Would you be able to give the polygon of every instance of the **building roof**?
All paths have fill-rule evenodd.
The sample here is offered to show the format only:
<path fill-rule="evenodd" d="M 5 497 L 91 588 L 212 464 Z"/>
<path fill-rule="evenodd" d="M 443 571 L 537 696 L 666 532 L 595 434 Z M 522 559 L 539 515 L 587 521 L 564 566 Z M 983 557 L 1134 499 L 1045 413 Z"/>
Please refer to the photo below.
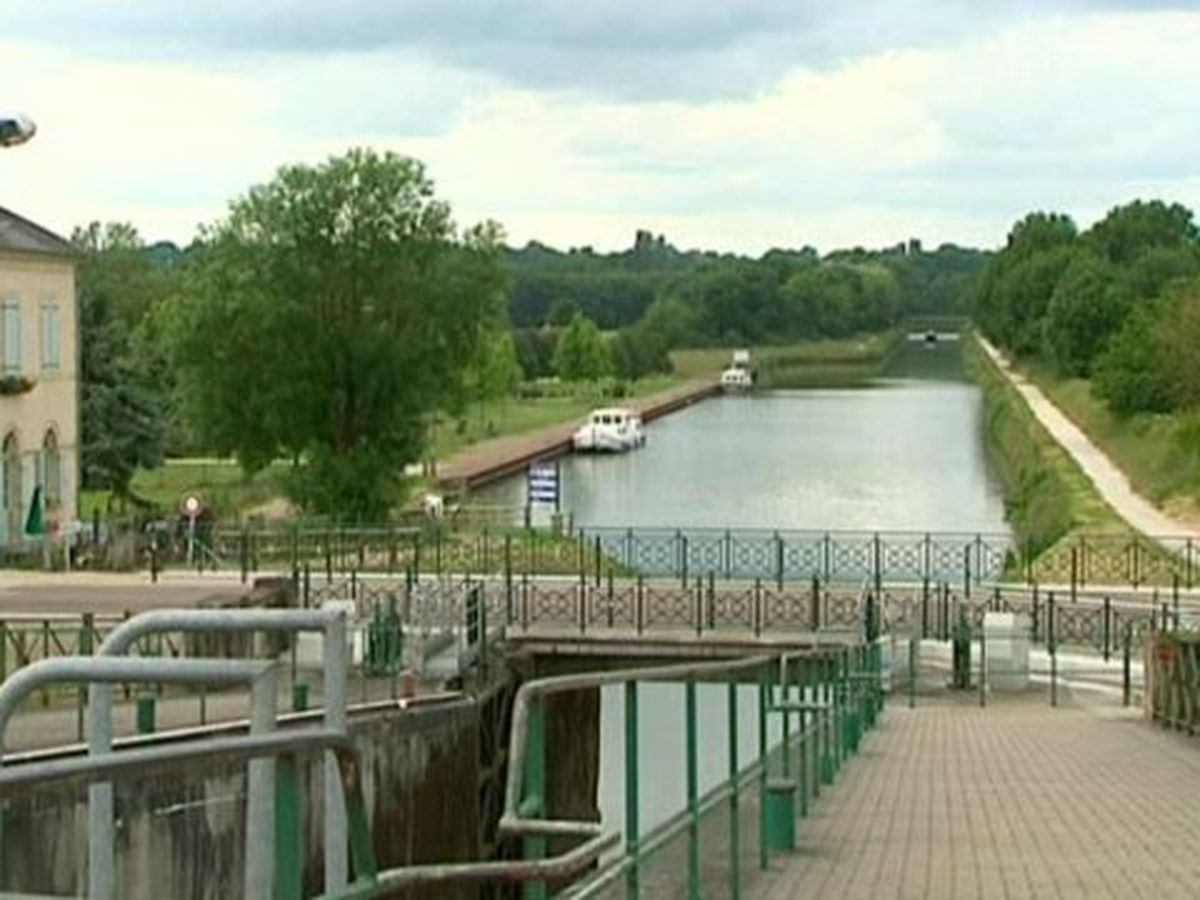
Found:
<path fill-rule="evenodd" d="M 60 256 L 77 256 L 77 251 L 70 243 L 47 229 L 5 208 L 0 205 L 0 251 L 27 253 L 48 254 Z"/>

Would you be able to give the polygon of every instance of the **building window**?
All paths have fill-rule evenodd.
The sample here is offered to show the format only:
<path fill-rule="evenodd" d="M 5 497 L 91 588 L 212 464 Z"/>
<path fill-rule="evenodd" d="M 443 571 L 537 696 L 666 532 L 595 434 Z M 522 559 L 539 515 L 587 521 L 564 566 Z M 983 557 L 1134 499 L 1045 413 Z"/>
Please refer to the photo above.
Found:
<path fill-rule="evenodd" d="M 18 439 L 14 432 L 10 432 L 4 439 L 0 455 L 2 462 L 2 496 L 4 507 L 3 513 L 9 539 L 19 538 L 22 533 L 22 507 L 23 499 L 21 479 L 21 463 Z"/>
<path fill-rule="evenodd" d="M 15 299 L 10 299 L 3 304 L 3 371 L 5 375 L 18 375 L 21 371 L 21 310 L 19 302 Z"/>
<path fill-rule="evenodd" d="M 60 505 L 62 492 L 60 456 L 55 432 L 48 429 L 43 442 L 43 472 L 44 500 L 46 509 L 55 509 Z"/>
<path fill-rule="evenodd" d="M 60 343 L 59 308 L 57 304 L 48 302 L 41 305 L 41 353 L 42 369 L 47 370 L 57 370 L 60 365 Z"/>

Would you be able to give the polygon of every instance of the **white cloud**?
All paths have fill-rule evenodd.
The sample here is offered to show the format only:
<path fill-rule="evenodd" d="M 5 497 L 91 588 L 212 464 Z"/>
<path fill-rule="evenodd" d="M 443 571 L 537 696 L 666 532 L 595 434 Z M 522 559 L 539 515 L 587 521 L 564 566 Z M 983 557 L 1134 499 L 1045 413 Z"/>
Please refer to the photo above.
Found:
<path fill-rule="evenodd" d="M 42 130 L 30 145 L 0 154 L 0 201 L 62 230 L 91 218 L 130 218 L 148 236 L 189 240 L 196 223 L 220 216 L 228 200 L 288 161 L 315 161 L 359 142 L 420 156 L 462 220 L 500 219 L 514 239 L 624 247 L 638 226 L 663 231 L 681 244 L 755 252 L 777 245 L 878 245 L 917 235 L 926 241 L 998 244 L 1013 220 L 1031 208 L 1063 209 L 1085 223 L 1116 203 L 1151 194 L 1200 206 L 1193 149 L 1200 144 L 1200 74 L 1191 50 L 1200 43 L 1200 13 L 1162 12 L 1028 16 L 978 36 L 930 47 L 876 52 L 827 68 L 790 67 L 783 76 L 748 95 L 623 101 L 580 89 L 515 88 L 498 77 L 436 61 L 419 51 L 221 57 L 217 63 L 115 60 L 34 44 L 0 43 L 7 77 L 0 103 L 33 112 Z"/>

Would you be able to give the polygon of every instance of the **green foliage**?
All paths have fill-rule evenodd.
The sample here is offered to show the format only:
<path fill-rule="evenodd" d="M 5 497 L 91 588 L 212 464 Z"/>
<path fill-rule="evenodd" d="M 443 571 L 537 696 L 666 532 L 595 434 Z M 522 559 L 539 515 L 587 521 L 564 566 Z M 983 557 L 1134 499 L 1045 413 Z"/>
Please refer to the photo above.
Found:
<path fill-rule="evenodd" d="M 1115 208 L 1081 236 L 1066 216 L 1038 214 L 1028 216 L 1012 228 L 1007 247 L 992 260 L 982 279 L 975 315 L 987 336 L 1016 354 L 1045 358 L 1059 375 L 1071 377 L 1095 376 L 1095 390 L 1119 415 L 1166 411 L 1200 405 L 1200 386 L 1193 386 L 1200 357 L 1194 350 L 1200 337 L 1200 327 L 1193 321 L 1187 293 L 1200 275 L 1200 235 L 1190 210 L 1180 205 L 1140 200 Z"/>
<path fill-rule="evenodd" d="M 1056 283 L 1044 318 L 1044 333 L 1048 355 L 1061 373 L 1072 375 L 1085 376 L 1089 374 L 1093 360 L 1105 347 L 1111 334 L 1119 328 L 1130 304 L 1116 283 L 1114 267 L 1094 254 L 1085 251 L 1076 253 Z"/>
<path fill-rule="evenodd" d="M 1098 396 L 1105 400 L 1113 411 L 1120 415 L 1129 415 L 1141 411 L 1163 412 L 1172 408 L 1174 401 L 1171 379 L 1156 339 L 1154 314 L 1147 308 L 1140 308 L 1132 313 L 1113 337 L 1104 353 L 1099 357 L 1094 368 L 1093 386 Z"/>
<path fill-rule="evenodd" d="M 317 166 L 291 165 L 232 203 L 228 217 L 205 231 L 182 298 L 170 319 L 169 340 L 184 414 L 217 453 L 234 455 L 251 472 L 279 457 L 305 460 L 292 482 L 294 495 L 307 509 L 343 520 L 380 520 L 395 502 L 403 465 L 418 458 L 424 439 L 424 417 L 439 406 L 461 404 L 483 341 L 503 323 L 503 279 L 496 228 L 485 225 L 457 235 L 447 204 L 435 198 L 432 185 L 415 159 L 354 149 Z"/>
<path fill-rule="evenodd" d="M 163 372 L 143 323 L 177 289 L 174 274 L 157 268 L 142 253 L 142 243 L 134 227 L 124 223 L 92 224 L 74 231 L 72 241 L 82 254 L 77 275 L 79 313 L 81 378 L 80 423 L 82 442 L 81 467 L 84 488 L 109 490 L 120 499 L 132 499 L 131 480 L 139 467 L 151 468 L 161 463 L 168 437 L 170 416 Z"/>
<path fill-rule="evenodd" d="M 612 371 L 612 362 L 608 345 L 595 323 L 581 314 L 577 314 L 559 338 L 554 357 L 555 370 L 561 378 L 567 381 L 595 381 L 607 375 Z"/>

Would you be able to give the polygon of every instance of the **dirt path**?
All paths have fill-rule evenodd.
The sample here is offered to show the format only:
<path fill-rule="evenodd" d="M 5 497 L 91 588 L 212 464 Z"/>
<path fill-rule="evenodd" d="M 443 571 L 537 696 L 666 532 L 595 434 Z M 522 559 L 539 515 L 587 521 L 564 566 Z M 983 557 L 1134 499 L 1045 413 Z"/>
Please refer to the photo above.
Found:
<path fill-rule="evenodd" d="M 980 335 L 980 345 L 1022 397 L 1037 419 L 1078 464 L 1106 502 L 1135 529 L 1149 536 L 1198 537 L 1197 531 L 1187 523 L 1165 513 L 1133 489 L 1126 475 L 1039 389 L 1013 368 L 1005 356 Z"/>

